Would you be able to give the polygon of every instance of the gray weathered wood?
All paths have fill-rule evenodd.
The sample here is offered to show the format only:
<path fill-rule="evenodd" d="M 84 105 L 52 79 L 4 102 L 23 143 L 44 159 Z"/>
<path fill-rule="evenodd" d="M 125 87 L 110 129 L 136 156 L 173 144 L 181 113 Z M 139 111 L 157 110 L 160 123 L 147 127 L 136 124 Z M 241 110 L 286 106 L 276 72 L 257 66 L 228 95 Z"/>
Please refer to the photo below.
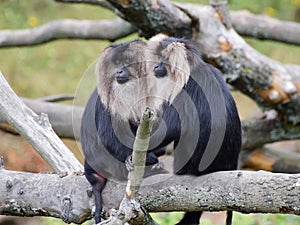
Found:
<path fill-rule="evenodd" d="M 213 211 L 232 210 L 244 213 L 280 213 L 300 215 L 300 174 L 287 174 L 273 173 L 261 171 L 256 172 L 248 171 L 229 171 L 225 172 L 219 172 L 199 177 L 187 176 L 179 176 L 171 174 L 157 175 L 145 179 L 141 187 L 139 199 L 143 207 L 149 212 L 184 211 Z M 90 218 L 91 208 L 93 204 L 93 198 L 90 194 L 91 187 L 83 176 L 74 175 L 62 176 L 55 174 L 37 174 L 8 171 L 0 168 L 0 214 L 11 215 L 34 216 L 46 216 L 63 217 L 64 221 L 78 223 Z M 109 181 L 103 193 L 104 208 L 106 210 L 117 207 L 124 196 L 126 184 Z"/>
<path fill-rule="evenodd" d="M 73 154 L 64 144 L 52 129 L 51 125 L 46 114 L 37 115 L 20 100 L 10 87 L 0 71 L 0 114 L 30 143 L 46 162 L 57 172 L 67 172 L 82 171 L 83 167 Z"/>
<path fill-rule="evenodd" d="M 136 28 L 125 21 L 119 18 L 111 20 L 100 20 L 98 21 L 86 20 L 64 19 L 52 21 L 38 27 L 30 29 L 16 30 L 4 30 L 0 31 L 0 47 L 12 47 L 21 46 L 36 45 L 59 39 L 65 39 L 63 38 L 74 39 L 100 39 L 113 41 L 120 38 L 124 37 L 130 34 L 136 30 Z"/>

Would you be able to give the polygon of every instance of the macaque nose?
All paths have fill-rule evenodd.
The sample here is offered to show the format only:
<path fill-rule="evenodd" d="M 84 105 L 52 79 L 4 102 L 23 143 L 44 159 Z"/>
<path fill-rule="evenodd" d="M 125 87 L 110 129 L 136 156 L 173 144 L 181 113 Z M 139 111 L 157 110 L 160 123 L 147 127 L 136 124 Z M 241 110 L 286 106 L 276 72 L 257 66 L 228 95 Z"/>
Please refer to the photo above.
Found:
<path fill-rule="evenodd" d="M 159 78 L 159 77 L 163 77 L 167 75 L 167 71 L 164 63 L 160 61 L 158 62 L 154 65 L 154 70 L 153 68 L 154 74 L 155 76 Z"/>
<path fill-rule="evenodd" d="M 116 75 L 116 79 L 119 84 L 123 84 L 127 82 L 128 80 L 129 82 L 130 76 L 128 69 L 124 68 L 123 68 L 117 71 L 115 77 Z"/>

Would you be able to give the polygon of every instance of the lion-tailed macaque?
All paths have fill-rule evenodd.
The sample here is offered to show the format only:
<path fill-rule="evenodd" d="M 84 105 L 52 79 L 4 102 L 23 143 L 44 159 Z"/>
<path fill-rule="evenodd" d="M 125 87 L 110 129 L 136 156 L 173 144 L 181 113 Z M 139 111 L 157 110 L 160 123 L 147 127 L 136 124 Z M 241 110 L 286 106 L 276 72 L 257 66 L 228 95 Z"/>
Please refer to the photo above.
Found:
<path fill-rule="evenodd" d="M 84 169 L 87 180 L 91 183 L 95 200 L 95 223 L 101 222 L 102 200 L 101 194 L 107 179 L 126 180 L 128 173 L 125 163 L 132 153 L 133 145 L 140 117 L 147 106 L 153 106 L 152 99 L 149 94 L 151 91 L 151 81 L 147 79 L 146 64 L 144 56 L 146 43 L 140 40 L 111 45 L 103 51 L 97 62 L 96 69 L 96 73 L 98 80 L 97 88 L 94 91 L 88 101 L 82 119 L 80 139 L 85 158 Z M 147 153 L 145 177 L 154 173 L 160 173 L 165 172 L 163 168 L 158 166 L 151 168 L 151 165 L 157 165 L 159 156 L 165 153 L 165 148 L 163 147 Z"/>
<path fill-rule="evenodd" d="M 165 135 L 163 140 L 158 145 L 165 146 L 174 141 L 174 173 L 180 175 L 185 175 L 185 174 L 198 176 L 217 171 L 237 170 L 239 152 L 241 148 L 241 125 L 237 109 L 233 98 L 223 79 L 220 71 L 216 68 L 206 63 L 202 59 L 200 49 L 190 41 L 178 38 L 173 38 L 160 34 L 150 39 L 148 43 L 149 54 L 146 59 L 153 62 L 147 71 L 157 78 L 157 85 L 156 94 L 161 100 L 161 106 L 159 110 L 163 124 Z M 202 212 L 198 212 L 186 212 L 183 218 L 177 225 L 198 225 Z M 232 224 L 232 211 L 228 211 L 227 214 L 226 225 Z"/>

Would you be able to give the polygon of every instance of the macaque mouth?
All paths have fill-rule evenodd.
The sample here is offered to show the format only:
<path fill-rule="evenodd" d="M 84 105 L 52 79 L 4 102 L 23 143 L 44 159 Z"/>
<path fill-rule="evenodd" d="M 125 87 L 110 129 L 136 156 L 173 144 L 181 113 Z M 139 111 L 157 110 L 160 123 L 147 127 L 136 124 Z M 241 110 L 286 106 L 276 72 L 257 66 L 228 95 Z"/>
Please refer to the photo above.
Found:
<path fill-rule="evenodd" d="M 119 70 L 118 70 L 115 75 L 117 82 L 117 83 L 122 84 L 123 84 L 129 81 L 130 79 L 130 74 L 127 68 L 123 68 Z"/>

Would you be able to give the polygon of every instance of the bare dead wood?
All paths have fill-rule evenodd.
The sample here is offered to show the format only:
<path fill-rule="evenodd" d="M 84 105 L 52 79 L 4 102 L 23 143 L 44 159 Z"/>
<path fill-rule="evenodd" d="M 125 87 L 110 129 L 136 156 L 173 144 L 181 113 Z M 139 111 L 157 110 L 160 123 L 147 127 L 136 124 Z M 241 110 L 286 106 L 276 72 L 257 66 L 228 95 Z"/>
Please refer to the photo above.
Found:
<path fill-rule="evenodd" d="M 83 169 L 82 165 L 54 132 L 51 127 L 51 125 L 46 114 L 37 115 L 20 100 L 13 91 L 0 71 L 0 113 L 4 118 L 7 121 L 30 143 L 46 162 L 57 172 L 67 172 L 82 171 Z"/>
<path fill-rule="evenodd" d="M 133 170 L 129 171 L 128 178 L 126 193 L 127 197 L 133 198 L 137 198 L 140 186 L 142 182 L 144 175 L 145 168 L 146 162 L 146 155 L 149 148 L 149 142 L 152 128 L 155 115 L 153 110 L 146 108 L 142 115 L 137 131 L 136 137 L 134 143 L 133 149 L 132 162 L 134 167 Z"/>
<path fill-rule="evenodd" d="M 169 175 L 156 175 L 145 179 L 140 191 L 139 199 L 143 207 L 149 212 L 178 211 L 193 211 L 197 210 L 206 211 L 212 211 L 233 210 L 245 213 L 283 213 L 300 215 L 300 201 L 299 197 L 300 191 L 300 174 L 278 174 L 261 171 L 257 172 L 243 171 L 228 171 L 226 172 L 220 172 L 198 177 Z M 0 168 L 0 214 L 4 215 L 41 216 L 51 216 L 60 218 L 63 214 L 64 221 L 78 223 L 90 218 L 91 208 L 93 204 L 93 199 L 91 195 L 88 195 L 90 188 L 88 183 L 84 177 L 76 175 L 60 176 L 56 174 L 37 174 L 8 171 Z M 123 197 L 126 184 L 116 183 L 109 180 L 103 194 L 104 206 L 106 211 L 119 205 L 120 202 Z"/>
<path fill-rule="evenodd" d="M 53 129 L 58 136 L 65 138 L 73 138 L 79 140 L 80 133 L 81 119 L 83 112 L 84 108 L 79 106 L 43 102 L 37 100 L 33 100 L 22 98 L 23 102 L 37 114 L 45 113 L 49 116 L 49 120 L 51 124 Z"/>
<path fill-rule="evenodd" d="M 271 40 L 285 43 L 289 44 L 300 45 L 300 24 L 295 22 L 284 21 L 269 17 L 265 15 L 256 15 L 249 12 L 249 11 L 244 10 L 242 11 L 232 11 L 231 14 L 233 25 L 235 29 L 240 35 L 252 37 L 264 40 Z"/>
<path fill-rule="evenodd" d="M 1 178 L 0 185 L 0 214 L 3 215 L 28 216 L 49 216 L 59 218 L 66 222 L 82 223 L 84 221 L 91 218 L 91 210 L 93 203 L 93 197 L 89 190 L 90 186 L 85 177 L 77 175 L 42 174 L 37 174 L 21 172 L 16 172 L 0 169 Z"/>
<path fill-rule="evenodd" d="M 272 118 L 259 118 L 246 120 L 242 121 L 242 129 L 243 133 L 242 137 L 243 149 L 252 150 L 262 146 L 268 143 L 272 143 L 285 140 L 291 140 L 300 139 L 300 125 L 295 125 L 283 119 L 278 117 Z"/>
<path fill-rule="evenodd" d="M 259 148 L 252 151 L 241 151 L 241 157 L 240 164 L 241 168 L 249 168 L 253 170 L 262 170 L 283 173 L 300 173 L 300 155 L 295 153 L 290 153 L 281 151 L 277 151 L 266 147 L 263 148 Z"/>
<path fill-rule="evenodd" d="M 30 99 L 26 98 L 21 98 L 24 103 L 27 106 L 37 114 L 39 115 L 43 113 L 48 115 L 52 128 L 59 137 L 64 138 L 68 138 L 72 139 L 79 140 L 80 133 L 81 119 L 83 112 L 84 108 L 79 106 L 70 105 L 45 102 L 41 102 L 39 99 L 35 100 Z M 0 123 L 6 123 L 5 118 L 0 115 Z"/>
<path fill-rule="evenodd" d="M 41 98 L 35 99 L 37 100 L 47 102 L 56 102 L 70 100 L 74 100 L 75 96 L 73 95 L 63 94 L 59 94 L 61 95 L 47 96 Z"/>
<path fill-rule="evenodd" d="M 151 37 L 154 33 L 162 32 L 179 37 L 191 37 L 198 44 L 206 58 L 219 67 L 220 67 L 227 77 L 228 82 L 236 88 L 244 93 L 255 101 L 262 107 L 269 109 L 274 109 L 287 118 L 291 122 L 295 124 L 300 123 L 300 81 L 298 80 L 300 71 L 300 66 L 294 66 L 292 70 L 277 61 L 268 58 L 252 48 L 232 29 L 228 29 L 224 25 L 219 12 L 210 6 L 205 7 L 185 4 L 178 4 L 174 5 L 167 1 L 154 1 L 156 2 L 133 0 L 135 1 L 126 1 L 108 0 L 110 3 L 124 14 L 125 19 L 137 26 L 145 37 Z M 189 29 L 185 29 L 188 25 Z"/>
<path fill-rule="evenodd" d="M 292 71 L 288 66 L 266 57 L 251 47 L 232 29 L 227 29 L 222 23 L 218 15 L 212 7 L 198 7 L 185 5 L 186 9 L 195 17 L 198 16 L 200 23 L 199 32 L 194 34 L 194 38 L 207 58 L 209 60 L 222 69 L 229 83 L 239 90 L 244 93 L 255 101 L 262 107 L 266 109 L 275 109 L 279 114 L 284 115 L 290 121 L 295 124 L 300 122 L 300 83 L 299 79 L 300 67 L 295 65 Z"/>
<path fill-rule="evenodd" d="M 252 48 L 232 29 L 228 29 L 224 26 L 218 13 L 211 7 L 197 7 L 193 5 L 184 4 L 182 12 L 189 12 L 188 17 L 199 22 L 189 24 L 194 25 L 194 29 L 186 30 L 187 33 L 194 31 L 186 36 L 192 37 L 199 45 L 205 56 L 219 66 L 226 75 L 229 82 L 235 87 L 253 99 L 264 108 L 273 109 L 286 116 L 288 120 L 295 124 L 300 122 L 300 83 L 298 78 L 300 71 L 300 66 L 294 66 L 294 71 L 289 70 L 286 66 L 276 61 L 269 59 Z M 128 4 L 123 4 L 117 1 L 109 1 L 116 7 L 123 12 L 126 18 L 140 29 L 146 37 L 153 34 L 152 29 L 158 32 L 164 32 L 168 33 L 170 28 L 162 25 L 153 19 L 151 24 L 149 21 L 146 29 L 143 24 L 139 24 L 140 18 L 132 16 L 131 9 L 135 14 L 139 13 L 148 20 L 152 20 L 151 16 L 153 12 L 145 12 L 144 8 L 150 5 L 148 2 L 144 2 L 134 1 L 135 5 L 131 0 Z M 175 29 L 171 34 L 175 36 L 183 36 L 181 32 Z M 163 3 L 159 2 L 157 8 L 151 7 L 152 10 L 159 12 L 158 9 L 163 7 Z M 167 14 L 168 18 L 178 19 L 175 14 Z M 178 8 L 173 5 L 168 5 L 169 8 L 175 10 Z M 176 25 L 179 27 L 184 25 L 184 23 Z"/>
<path fill-rule="evenodd" d="M 192 32 L 194 20 L 190 16 L 183 12 L 178 8 L 174 7 L 172 3 L 168 1 L 135 0 L 126 1 L 120 0 L 108 0 L 109 3 L 121 12 L 124 16 L 123 18 L 139 28 L 140 35 L 149 38 L 158 33 L 163 32 L 168 34 L 172 36 L 178 36 L 178 32 L 183 37 L 189 38 L 192 37 Z"/>
<path fill-rule="evenodd" d="M 263 146 L 265 144 L 279 141 L 300 139 L 300 126 L 295 126 L 291 123 L 276 116 L 270 118 L 266 117 L 251 119 L 242 121 L 243 138 L 243 148 L 249 150 Z M 51 103 L 32 100 L 25 98 L 21 98 L 25 104 L 37 114 L 46 113 L 48 116 L 53 129 L 57 135 L 63 138 L 69 138 L 79 140 L 81 120 L 84 108 L 79 106 L 74 106 L 63 104 Z M 0 114 L 0 123 L 6 123 L 6 121 Z"/>
<path fill-rule="evenodd" d="M 133 149 L 132 158 L 133 168 L 130 168 L 128 175 L 128 178 L 125 195 L 121 202 L 118 210 L 111 214 L 107 220 L 101 222 L 100 225 L 123 225 L 129 222 L 133 225 L 137 225 L 141 224 L 146 225 L 158 225 L 152 218 L 149 214 L 141 205 L 137 199 L 138 197 L 140 187 L 142 183 L 145 171 L 146 159 L 147 151 L 149 147 L 149 143 L 153 122 L 155 116 L 154 112 L 150 108 L 146 108 L 141 117 L 140 123 L 138 127 L 134 144 Z"/>
<path fill-rule="evenodd" d="M 114 41 L 115 40 L 126 36 L 137 30 L 131 25 L 127 22 L 121 19 L 117 18 L 112 20 L 104 20 L 96 21 L 86 20 L 64 19 L 53 21 L 35 28 L 30 29 L 18 30 L 4 30 L 0 31 L 0 47 L 12 47 L 21 46 L 36 45 L 59 39 L 98 39 Z"/>
<path fill-rule="evenodd" d="M 240 35 L 252 37 L 264 40 L 270 40 L 287 43 L 288 44 L 300 45 L 299 34 L 300 36 L 300 24 L 295 22 L 285 21 L 273 18 L 266 15 L 259 15 L 253 14 L 245 10 L 233 11 L 230 12 L 230 16 L 226 15 L 228 11 L 224 10 L 223 9 L 227 3 L 215 1 L 211 1 L 211 5 L 216 8 L 220 9 L 220 13 L 223 14 L 222 19 L 224 25 L 230 28 L 232 23 L 234 28 Z M 106 1 L 88 0 L 54 0 L 58 2 L 69 3 L 83 3 L 87 4 L 98 5 L 108 9 L 118 14 L 120 12 L 116 12 L 116 8 Z M 184 6 L 186 4 L 179 4 Z M 121 17 L 124 17 L 123 13 Z M 199 7 L 199 5 L 196 6 Z"/>

